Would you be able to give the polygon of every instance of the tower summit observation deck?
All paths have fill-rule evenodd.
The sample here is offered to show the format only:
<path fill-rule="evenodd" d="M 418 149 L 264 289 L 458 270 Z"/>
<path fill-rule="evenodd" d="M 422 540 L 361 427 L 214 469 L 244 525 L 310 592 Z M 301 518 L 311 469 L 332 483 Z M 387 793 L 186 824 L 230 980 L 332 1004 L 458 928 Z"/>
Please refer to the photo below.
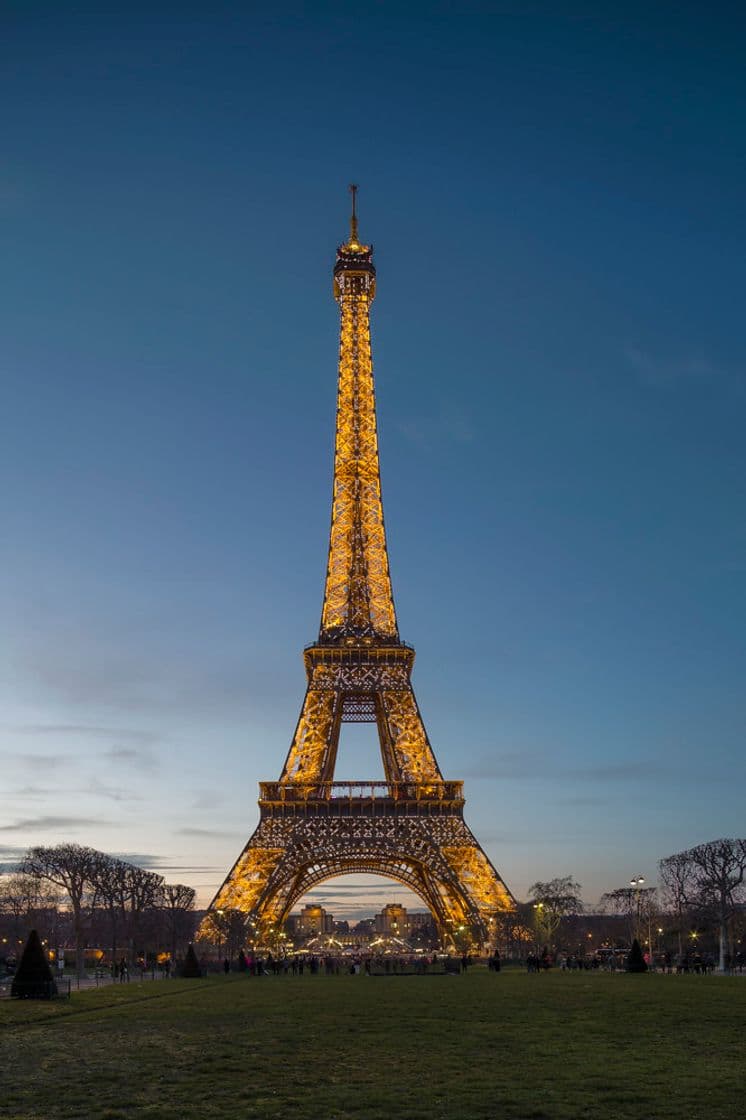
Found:
<path fill-rule="evenodd" d="M 333 493 L 327 572 L 318 640 L 304 651 L 307 687 L 302 709 L 279 781 L 260 783 L 259 824 L 211 903 L 200 934 L 209 938 L 217 914 L 240 916 L 260 939 L 283 922 L 295 903 L 314 885 L 342 874 L 370 871 L 406 884 L 429 906 L 445 944 L 454 943 L 457 931 L 482 947 L 491 942 L 497 913 L 514 908 L 513 898 L 463 820 L 463 782 L 443 780 L 423 723 L 411 683 L 414 650 L 400 640 L 391 585 L 382 502 L 370 330 L 370 309 L 377 288 L 372 246 L 360 242 L 354 185 L 349 239 L 338 247 L 333 276 L 334 295 L 341 310 Z M 386 781 L 333 782 L 341 725 L 345 722 L 376 723 Z"/>

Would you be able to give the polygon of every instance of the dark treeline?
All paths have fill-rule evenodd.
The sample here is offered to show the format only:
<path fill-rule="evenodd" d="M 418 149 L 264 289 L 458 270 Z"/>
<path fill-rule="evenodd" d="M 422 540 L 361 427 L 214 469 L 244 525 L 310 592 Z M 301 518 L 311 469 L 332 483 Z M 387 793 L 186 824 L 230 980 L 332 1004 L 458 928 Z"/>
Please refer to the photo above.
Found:
<path fill-rule="evenodd" d="M 194 912 L 195 889 L 181 884 L 167 884 L 162 876 L 104 852 L 76 844 L 30 848 L 14 872 L 0 879 L 0 956 L 15 956 L 31 929 L 36 929 L 48 948 L 74 947 L 77 973 L 83 972 L 86 948 L 104 949 L 108 962 L 124 958 L 132 966 L 139 960 L 150 962 L 160 953 L 175 959 L 193 938 L 196 916 Z"/>
<path fill-rule="evenodd" d="M 571 876 L 534 883 L 527 902 L 518 903 L 515 911 L 495 913 L 494 940 L 506 959 L 522 959 L 537 949 L 587 958 L 605 946 L 629 948 L 635 938 L 652 958 L 665 951 L 683 957 L 700 951 L 712 954 L 723 971 L 746 949 L 746 839 L 719 839 L 672 855 L 659 862 L 659 887 L 648 886 L 641 877 L 603 895 L 598 906 L 591 911 L 581 902 L 581 886 Z M 105 950 L 107 963 L 124 958 L 130 966 L 167 954 L 172 961 L 183 955 L 194 936 L 199 915 L 194 910 L 195 891 L 189 886 L 166 883 L 163 877 L 112 855 L 75 844 L 31 848 L 14 872 L 0 878 L 0 957 L 16 956 L 31 929 L 37 929 L 48 949 L 75 948 L 77 970 L 83 972 L 86 947 Z M 247 944 L 247 915 L 236 912 L 211 914 L 215 930 L 212 949 L 233 959 Z M 284 951 L 293 948 L 292 938 L 282 934 Z M 466 941 L 455 946 L 459 953 L 470 948 Z"/>
<path fill-rule="evenodd" d="M 746 950 L 746 840 L 723 838 L 669 856 L 659 862 L 659 887 L 648 885 L 641 877 L 604 894 L 592 912 L 581 902 L 580 885 L 569 876 L 533 884 L 529 901 L 517 904 L 516 912 L 496 915 L 498 939 L 507 957 L 519 958 L 544 947 L 554 953 L 572 954 L 580 958 L 591 956 L 602 946 L 629 948 L 635 938 L 651 957 L 668 952 L 681 959 L 703 952 L 716 956 L 718 969 L 727 970 Z"/>

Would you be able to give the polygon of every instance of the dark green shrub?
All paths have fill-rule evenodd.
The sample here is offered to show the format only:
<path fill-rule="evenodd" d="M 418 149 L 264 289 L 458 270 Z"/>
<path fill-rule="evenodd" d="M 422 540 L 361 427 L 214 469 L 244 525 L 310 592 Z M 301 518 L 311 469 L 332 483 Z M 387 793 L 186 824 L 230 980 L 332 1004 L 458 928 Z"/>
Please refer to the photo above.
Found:
<path fill-rule="evenodd" d="M 633 941 L 631 949 L 627 959 L 626 972 L 642 973 L 647 971 L 647 965 L 644 959 L 641 948 L 636 937 Z"/>
<path fill-rule="evenodd" d="M 182 978 L 201 978 L 202 972 L 193 945 L 190 943 L 181 971 Z"/>
<path fill-rule="evenodd" d="M 36 999 L 49 999 L 57 995 L 57 987 L 43 948 L 36 930 L 32 930 L 25 945 L 21 959 L 12 982 L 11 996 L 15 998 Z"/>

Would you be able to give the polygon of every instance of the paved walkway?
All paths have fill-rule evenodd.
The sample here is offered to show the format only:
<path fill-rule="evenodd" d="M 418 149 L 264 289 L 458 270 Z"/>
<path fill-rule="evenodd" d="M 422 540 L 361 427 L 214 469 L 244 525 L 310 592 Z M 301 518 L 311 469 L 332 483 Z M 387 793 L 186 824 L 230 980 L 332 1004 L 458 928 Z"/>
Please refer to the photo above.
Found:
<path fill-rule="evenodd" d="M 114 979 L 107 971 L 99 975 L 87 974 L 80 978 L 74 975 L 65 974 L 62 978 L 55 976 L 59 995 L 65 996 L 70 992 L 109 987 L 120 982 L 118 978 Z M 130 979 L 123 983 L 136 984 L 167 979 L 162 973 L 148 971 L 142 974 L 138 971 L 130 975 Z M 12 979 L 11 975 L 0 980 L 0 999 L 10 998 Z"/>

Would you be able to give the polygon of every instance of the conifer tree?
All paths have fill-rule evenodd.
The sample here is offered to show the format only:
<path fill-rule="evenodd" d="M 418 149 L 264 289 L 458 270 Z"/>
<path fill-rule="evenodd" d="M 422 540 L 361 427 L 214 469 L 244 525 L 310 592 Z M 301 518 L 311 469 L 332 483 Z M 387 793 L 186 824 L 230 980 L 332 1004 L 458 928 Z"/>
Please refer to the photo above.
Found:
<path fill-rule="evenodd" d="M 50 999 L 57 994 L 57 988 L 42 945 L 36 930 L 32 930 L 25 945 L 21 959 L 12 982 L 11 996 L 15 998 L 38 999 Z"/>
<path fill-rule="evenodd" d="M 647 967 L 638 939 L 634 938 L 631 949 L 627 959 L 626 971 L 633 973 L 642 973 L 647 971 Z"/>
<path fill-rule="evenodd" d="M 184 963 L 181 970 L 181 976 L 184 978 L 199 978 L 202 974 L 200 966 L 193 946 L 190 942 Z"/>

